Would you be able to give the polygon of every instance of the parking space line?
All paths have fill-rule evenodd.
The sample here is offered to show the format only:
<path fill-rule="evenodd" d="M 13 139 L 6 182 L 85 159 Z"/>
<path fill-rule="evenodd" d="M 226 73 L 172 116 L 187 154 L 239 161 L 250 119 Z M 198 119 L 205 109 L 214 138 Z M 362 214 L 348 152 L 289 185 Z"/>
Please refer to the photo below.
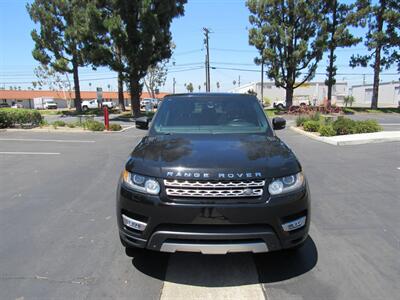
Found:
<path fill-rule="evenodd" d="M 48 142 L 67 143 L 95 143 L 95 141 L 85 140 L 56 140 L 38 139 L 22 139 L 4 138 L 0 138 L 0 141 L 16 141 L 39 142 Z"/>
<path fill-rule="evenodd" d="M 59 155 L 62 153 L 48 152 L 0 152 L 0 154 L 11 155 Z"/>

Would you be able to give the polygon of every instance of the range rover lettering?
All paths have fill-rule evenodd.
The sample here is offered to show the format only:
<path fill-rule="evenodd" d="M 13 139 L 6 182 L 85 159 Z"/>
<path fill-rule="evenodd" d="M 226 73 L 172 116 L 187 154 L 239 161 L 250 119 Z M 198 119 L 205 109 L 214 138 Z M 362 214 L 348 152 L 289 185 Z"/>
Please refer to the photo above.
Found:
<path fill-rule="evenodd" d="M 274 130 L 284 129 L 286 121 L 281 118 L 268 119 L 255 96 L 236 94 L 209 93 L 205 94 L 180 94 L 165 97 L 152 120 L 141 120 L 149 132 L 133 150 L 122 173 L 117 189 L 117 217 L 121 242 L 126 248 L 142 248 L 165 252 L 196 252 L 206 254 L 224 254 L 234 252 L 248 252 L 259 253 L 300 247 L 307 239 L 310 219 L 310 193 L 301 165 L 289 147 L 276 136 Z"/>

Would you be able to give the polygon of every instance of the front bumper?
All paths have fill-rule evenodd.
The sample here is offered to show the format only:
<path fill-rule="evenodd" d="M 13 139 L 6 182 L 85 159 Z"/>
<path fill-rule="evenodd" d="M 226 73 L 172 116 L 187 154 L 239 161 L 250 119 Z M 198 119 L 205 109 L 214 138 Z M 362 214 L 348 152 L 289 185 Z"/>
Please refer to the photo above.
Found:
<path fill-rule="evenodd" d="M 290 248 L 299 245 L 307 238 L 310 219 L 310 199 L 307 184 L 302 190 L 279 197 L 270 197 L 261 203 L 213 204 L 174 203 L 163 201 L 162 196 L 151 196 L 136 192 L 120 184 L 117 194 L 117 217 L 120 236 L 124 245 L 166 252 L 187 251 L 198 252 L 210 254 L 223 254 L 229 252 L 264 252 Z M 122 215 L 146 225 L 138 230 L 125 226 L 122 219 Z M 294 224 L 305 217 L 305 222 L 301 227 L 288 231 L 287 224 Z"/>

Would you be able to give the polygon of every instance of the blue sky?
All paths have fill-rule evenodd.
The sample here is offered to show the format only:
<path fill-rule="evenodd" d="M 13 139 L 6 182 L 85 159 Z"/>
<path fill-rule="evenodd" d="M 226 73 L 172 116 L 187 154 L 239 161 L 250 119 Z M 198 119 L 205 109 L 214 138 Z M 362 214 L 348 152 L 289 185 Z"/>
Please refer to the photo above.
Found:
<path fill-rule="evenodd" d="M 206 27 L 211 29 L 210 39 L 211 65 L 218 69 L 211 70 L 211 89 L 217 92 L 216 81 L 220 83 L 220 91 L 227 91 L 233 87 L 233 81 L 238 82 L 240 76 L 241 85 L 259 80 L 260 74 L 256 72 L 229 70 L 229 68 L 254 70 L 258 68 L 252 62 L 257 53 L 253 47 L 248 45 L 248 11 L 245 5 L 245 0 L 189 0 L 185 8 L 185 16 L 174 20 L 172 26 L 173 39 L 176 45 L 175 53 L 170 61 L 169 73 L 165 87 L 160 90 L 172 92 L 172 81 L 175 76 L 177 84 L 176 88 L 177 92 L 185 91 L 184 83 L 192 82 L 197 92 L 199 84 L 203 92 L 205 79 L 204 62 L 205 53 L 203 43 L 203 35 L 202 28 Z M 33 72 L 38 63 L 32 58 L 31 53 L 33 43 L 30 36 L 30 32 L 34 26 L 25 9 L 26 0 L 0 0 L 0 85 L 5 87 L 14 86 L 28 87 L 35 78 Z M 351 48 L 338 49 L 337 54 L 338 73 L 337 80 L 345 80 L 352 84 L 362 84 L 364 73 L 366 82 L 372 82 L 372 68 L 357 68 L 353 69 L 348 66 L 349 57 L 353 54 L 363 54 L 367 51 L 362 43 Z M 95 90 L 96 85 L 102 87 L 105 91 L 110 83 L 112 91 L 116 89 L 116 80 L 103 78 L 115 77 L 114 73 L 105 68 L 100 68 L 96 71 L 86 68 L 80 68 L 81 86 L 83 90 Z M 398 75 L 381 75 L 382 81 L 398 80 Z M 326 57 L 319 64 L 318 73 L 325 73 Z M 364 29 L 353 29 L 356 35 L 363 35 Z M 325 76 L 321 74 L 316 76 L 313 80 L 324 80 Z M 394 67 L 388 70 L 383 73 L 397 73 Z"/>

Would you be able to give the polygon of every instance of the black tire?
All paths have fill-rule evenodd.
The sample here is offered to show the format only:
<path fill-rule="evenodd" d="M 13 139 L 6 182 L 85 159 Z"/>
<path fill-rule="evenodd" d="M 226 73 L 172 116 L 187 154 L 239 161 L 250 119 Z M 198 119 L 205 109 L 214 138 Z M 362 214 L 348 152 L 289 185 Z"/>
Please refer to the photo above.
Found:
<path fill-rule="evenodd" d="M 276 106 L 279 110 L 283 110 L 285 108 L 283 104 L 279 104 Z"/>
<path fill-rule="evenodd" d="M 87 106 L 83 106 L 82 109 L 85 113 L 88 109 L 88 107 Z"/>

